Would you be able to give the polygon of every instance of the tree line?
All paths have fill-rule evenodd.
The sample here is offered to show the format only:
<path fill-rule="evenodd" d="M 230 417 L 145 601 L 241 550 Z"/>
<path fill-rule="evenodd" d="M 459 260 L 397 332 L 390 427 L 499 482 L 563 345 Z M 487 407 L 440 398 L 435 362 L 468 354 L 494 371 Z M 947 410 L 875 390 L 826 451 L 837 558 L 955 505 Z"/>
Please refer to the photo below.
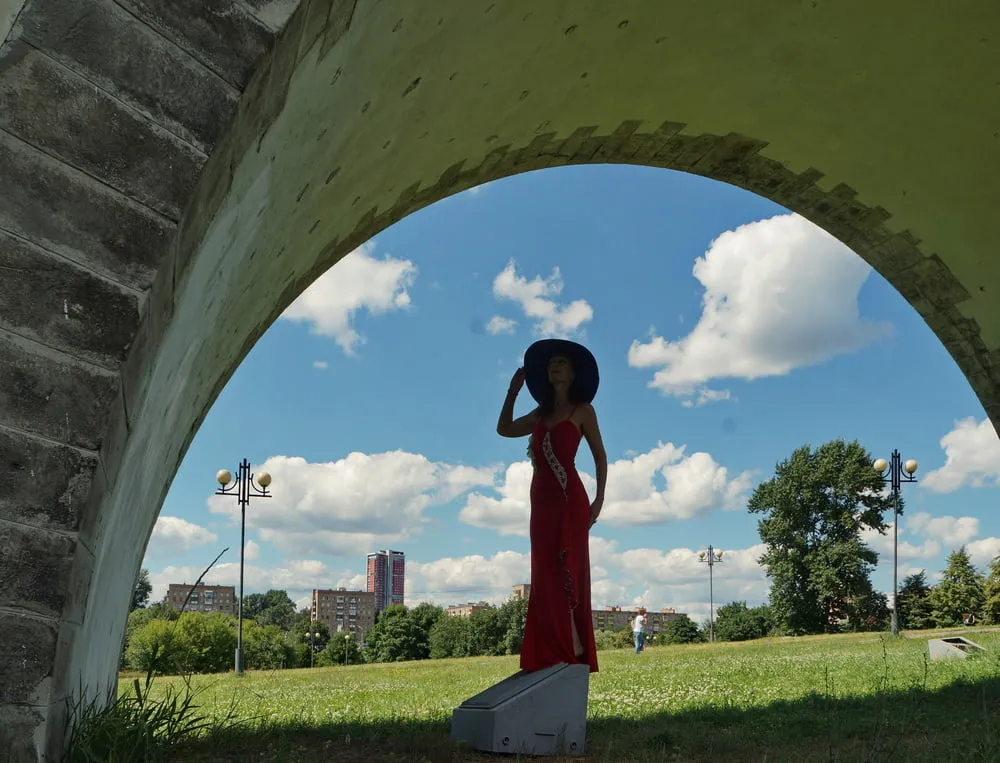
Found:
<path fill-rule="evenodd" d="M 378 616 L 375 625 L 362 635 L 363 644 L 350 633 L 332 632 L 323 621 L 312 621 L 308 608 L 297 612 L 286 590 L 272 590 L 262 594 L 250 594 L 244 599 L 243 652 L 245 668 L 263 670 L 454 657 L 519 654 L 527 602 L 513 598 L 499 606 L 488 605 L 468 618 L 448 616 L 444 608 L 424 603 L 412 608 L 392 604 Z M 167 603 L 148 604 L 148 595 L 135 595 L 127 621 L 121 668 L 166 674 L 223 672 L 232 669 L 237 640 L 237 617 L 223 612 L 179 612 Z M 143 571 L 136 589 L 143 589 L 149 574 Z"/>
<path fill-rule="evenodd" d="M 879 555 L 862 540 L 865 530 L 888 534 L 895 501 L 874 469 L 872 455 L 858 443 L 835 439 L 813 450 L 808 444 L 795 450 L 791 457 L 777 464 L 773 477 L 757 486 L 748 502 L 748 512 L 761 516 L 757 530 L 766 550 L 758 560 L 770 580 L 769 600 L 763 605 L 749 608 L 744 600 L 731 602 L 718 609 L 715 626 L 716 639 L 743 640 L 771 635 L 795 635 L 888 629 L 891 613 L 887 596 L 873 588 L 871 576 Z M 916 629 L 962 625 L 971 613 L 980 622 L 1000 624 L 1000 556 L 991 560 L 988 576 L 975 568 L 964 546 L 952 551 L 938 583 L 929 586 L 924 570 L 904 578 L 898 594 L 898 615 L 900 628 Z M 901 516 L 906 508 L 901 496 L 896 507 Z"/>
<path fill-rule="evenodd" d="M 443 607 L 422 603 L 412 608 L 395 604 L 380 613 L 373 627 L 363 634 L 363 645 L 349 633 L 332 632 L 324 622 L 311 620 L 308 608 L 297 612 L 286 591 L 273 589 L 264 594 L 249 594 L 244 601 L 244 664 L 247 669 L 268 670 L 352 664 L 520 654 L 528 602 L 523 599 L 511 598 L 499 606 L 487 605 L 468 617 L 449 616 Z M 148 597 L 133 599 L 133 609 L 128 616 L 121 668 L 163 674 L 208 673 L 232 670 L 237 639 L 237 618 L 225 612 L 179 612 L 167 603 L 148 604 Z M 671 621 L 656 640 L 665 644 L 704 641 L 704 634 L 688 616 L 683 615 Z M 633 642 L 629 625 L 616 629 L 595 631 L 598 649 L 629 648 Z"/>

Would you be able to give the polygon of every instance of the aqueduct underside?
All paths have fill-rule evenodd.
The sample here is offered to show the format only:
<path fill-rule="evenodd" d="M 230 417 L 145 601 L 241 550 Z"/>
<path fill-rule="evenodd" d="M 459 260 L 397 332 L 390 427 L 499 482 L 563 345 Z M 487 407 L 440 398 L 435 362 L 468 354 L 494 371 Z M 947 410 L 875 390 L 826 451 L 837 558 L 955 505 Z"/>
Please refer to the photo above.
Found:
<path fill-rule="evenodd" d="M 130 591 L 163 497 L 198 424 L 240 360 L 281 310 L 319 274 L 384 227 L 449 194 L 508 174 L 575 163 L 634 163 L 688 171 L 742 186 L 800 213 L 839 237 L 895 285 L 934 330 L 968 378 L 995 425 L 1000 424 L 1000 262 L 993 254 L 995 208 L 1000 196 L 1000 6 L 968 0 L 954 3 L 765 0 L 755 3 L 584 2 L 369 0 L 269 0 L 0 0 L 0 192 L 0 647 L 0 758 L 56 760 L 64 740 L 67 701 L 82 687 L 95 694 L 113 684 Z"/>

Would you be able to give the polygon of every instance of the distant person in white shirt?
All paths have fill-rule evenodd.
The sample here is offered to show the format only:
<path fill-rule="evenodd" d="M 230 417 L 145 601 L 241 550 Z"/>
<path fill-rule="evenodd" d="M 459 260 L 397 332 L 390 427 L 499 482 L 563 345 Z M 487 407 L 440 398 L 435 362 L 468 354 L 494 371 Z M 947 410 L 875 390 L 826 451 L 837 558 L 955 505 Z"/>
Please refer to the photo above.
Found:
<path fill-rule="evenodd" d="M 635 644 L 635 653 L 638 654 L 644 650 L 646 621 L 646 608 L 640 607 L 637 612 L 637 616 L 634 618 L 632 626 Z"/>

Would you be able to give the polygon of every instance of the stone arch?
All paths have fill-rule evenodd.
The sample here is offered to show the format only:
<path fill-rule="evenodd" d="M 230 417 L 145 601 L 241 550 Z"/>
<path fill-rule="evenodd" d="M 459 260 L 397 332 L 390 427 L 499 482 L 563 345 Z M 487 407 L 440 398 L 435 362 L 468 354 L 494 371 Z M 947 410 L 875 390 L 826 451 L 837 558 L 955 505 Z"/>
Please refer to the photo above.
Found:
<path fill-rule="evenodd" d="M 52 387 L 64 403 L 76 389 L 88 411 L 83 422 L 63 423 L 28 384 L 0 399 L 0 436 L 18 439 L 2 472 L 11 481 L 26 468 L 47 469 L 54 482 L 14 493 L 35 512 L 0 507 L 0 546 L 7 552 L 0 563 L 0 642 L 17 648 L 0 652 L 0 723 L 14 744 L 54 754 L 61 744 L 66 700 L 82 685 L 93 695 L 113 685 L 129 593 L 165 492 L 205 413 L 246 352 L 295 296 L 346 253 L 408 214 L 455 192 L 507 175 L 566 164 L 629 163 L 683 170 L 744 187 L 805 216 L 848 244 L 891 282 L 927 321 L 967 376 L 995 425 L 1000 423 L 997 359 L 1000 325 L 990 293 L 1000 287 L 1000 274 L 991 263 L 993 202 L 999 197 L 1000 112 L 991 75 L 1000 29 L 1000 10 L 970 1 L 943 9 L 857 2 L 664 4 L 649 2 L 549 4 L 471 0 L 438 11 L 418 0 L 303 0 L 247 82 L 249 55 L 226 57 L 220 47 L 194 48 L 199 66 L 227 74 L 205 102 L 198 131 L 181 129 L 167 105 L 129 106 L 137 121 L 158 119 L 188 146 L 145 200 L 150 178 L 134 173 L 142 158 L 94 152 L 81 171 L 95 178 L 102 161 L 114 165 L 100 181 L 129 199 L 131 220 L 118 234 L 132 243 L 171 241 L 160 259 L 134 254 L 138 264 L 113 279 L 95 262 L 84 262 L 110 296 L 92 317 L 128 347 L 123 362 L 101 344 L 66 350 L 45 321 L 0 333 L 0 341 L 21 347 L 41 366 L 63 351 L 62 369 L 103 358 L 102 370 Z M 31 60 L 45 36 L 29 7 L 22 15 L 17 61 Z M 0 111 L 0 131 L 60 157 L 57 138 L 38 127 L 29 139 Z M 213 97 L 235 98 L 246 85 L 224 135 Z M 130 0 L 85 0 L 110 16 L 135 6 Z M 107 67 L 91 79 L 99 89 L 124 72 Z M 51 255 L 74 260 L 50 239 L 39 246 Z M 147 21 L 169 37 L 180 21 Z M 122 31 L 109 25 L 96 45 Z M 91 214 L 108 214 L 95 200 Z"/>

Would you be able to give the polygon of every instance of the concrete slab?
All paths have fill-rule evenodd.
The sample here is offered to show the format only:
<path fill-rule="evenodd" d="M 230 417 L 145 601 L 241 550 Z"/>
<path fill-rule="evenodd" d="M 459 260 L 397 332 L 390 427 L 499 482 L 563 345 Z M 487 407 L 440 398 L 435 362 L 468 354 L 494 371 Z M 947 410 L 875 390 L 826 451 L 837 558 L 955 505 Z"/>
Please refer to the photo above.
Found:
<path fill-rule="evenodd" d="M 976 643 L 963 637 L 958 636 L 928 640 L 929 659 L 933 661 L 952 659 L 965 659 L 978 654 L 985 654 L 985 649 Z"/>
<path fill-rule="evenodd" d="M 582 755 L 585 751 L 587 703 L 589 686 L 589 666 L 562 664 L 532 672 L 520 671 L 467 700 L 452 712 L 451 739 L 463 743 L 478 751 L 524 755 Z"/>

